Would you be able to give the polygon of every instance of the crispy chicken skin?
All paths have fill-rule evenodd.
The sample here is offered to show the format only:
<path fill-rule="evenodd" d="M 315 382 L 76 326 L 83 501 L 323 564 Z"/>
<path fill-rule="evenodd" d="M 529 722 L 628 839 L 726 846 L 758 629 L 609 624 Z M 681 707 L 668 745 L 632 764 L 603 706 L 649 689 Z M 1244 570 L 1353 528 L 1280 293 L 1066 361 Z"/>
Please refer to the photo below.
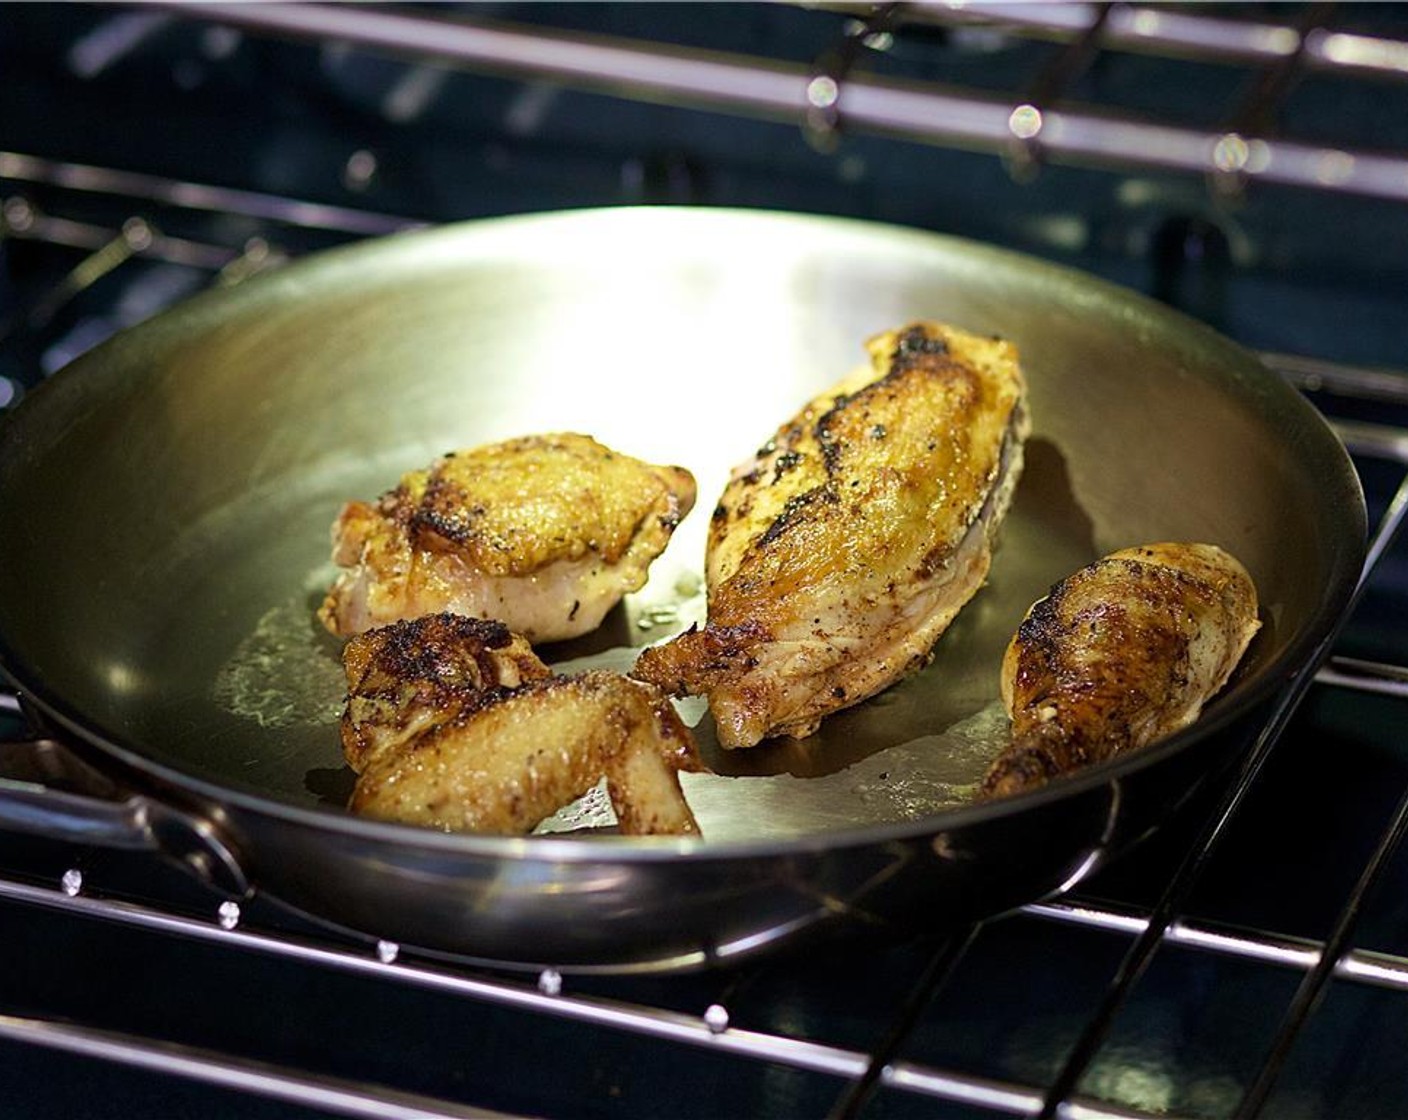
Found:
<path fill-rule="evenodd" d="M 486 690 L 509 690 L 551 674 L 522 637 L 514 634 L 501 622 L 443 613 L 377 629 L 353 637 L 343 649 L 343 662 L 348 684 L 347 704 L 341 726 L 343 753 L 354 770 L 362 772 L 377 754 L 396 748 L 474 706 Z"/>
<path fill-rule="evenodd" d="M 1005 652 L 1000 683 L 1002 697 L 1012 722 L 1012 742 L 991 766 L 982 786 L 983 796 L 1002 796 L 1043 785 L 1053 777 L 1166 737 L 1197 719 L 1205 702 L 1222 689 L 1259 627 L 1256 590 L 1241 562 L 1215 545 L 1191 543 L 1160 543 L 1117 551 L 1064 579 L 1030 609 Z"/>
<path fill-rule="evenodd" d="M 706 694 L 722 746 L 751 747 L 769 735 L 809 736 L 827 714 L 870 697 L 929 661 L 931 647 L 986 578 L 995 530 L 1008 507 L 1028 426 L 1015 346 L 931 322 L 919 322 L 869 340 L 870 365 L 811 401 L 733 475 L 713 513 L 707 549 L 708 624 L 643 652 L 632 673 L 675 694 Z"/>
<path fill-rule="evenodd" d="M 500 620 L 534 643 L 575 637 L 594 629 L 622 596 L 644 585 L 649 564 L 660 554 L 695 500 L 695 481 L 684 468 L 652 465 L 617 452 L 582 434 L 560 433 L 519 438 L 443 456 L 427 469 L 410 472 L 376 502 L 351 501 L 344 506 L 333 527 L 333 560 L 344 568 L 317 613 L 332 634 L 347 637 L 374 626 L 443 611 Z"/>
<path fill-rule="evenodd" d="M 349 690 L 341 727 L 347 762 L 360 774 L 349 807 L 360 814 L 451 831 L 525 835 L 545 818 L 590 790 L 603 776 L 623 834 L 697 834 L 697 825 L 679 787 L 678 770 L 701 768 L 692 737 L 660 690 L 609 671 L 555 677 L 504 624 L 441 614 L 379 627 L 351 640 L 343 651 Z"/>

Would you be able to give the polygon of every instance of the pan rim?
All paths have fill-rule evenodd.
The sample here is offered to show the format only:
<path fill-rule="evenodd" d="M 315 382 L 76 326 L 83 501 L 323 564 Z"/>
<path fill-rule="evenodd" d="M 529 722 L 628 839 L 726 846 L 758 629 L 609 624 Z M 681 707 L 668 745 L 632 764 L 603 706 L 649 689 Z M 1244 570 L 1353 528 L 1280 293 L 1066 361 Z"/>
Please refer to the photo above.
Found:
<path fill-rule="evenodd" d="M 1348 531 L 1332 550 L 1325 593 L 1297 635 L 1253 676 L 1214 701 L 1194 725 L 1148 747 L 1057 779 L 1043 787 L 1003 799 L 962 805 L 919 818 L 793 836 L 762 839 L 653 838 L 544 836 L 510 837 L 450 833 L 361 817 L 329 807 L 300 805 L 210 779 L 153 756 L 134 743 L 95 726 L 47 688 L 0 631 L 0 671 L 50 720 L 85 743 L 164 786 L 214 804 L 358 839 L 470 856 L 536 858 L 577 865 L 603 859 L 628 862 L 742 860 L 906 841 L 1000 819 L 1112 784 L 1228 727 L 1317 666 L 1346 615 L 1362 566 L 1368 521 L 1358 476 L 1345 449 L 1318 411 L 1240 344 L 1204 324 L 1135 291 L 1066 265 L 960 236 L 866 220 L 761 209 L 678 207 L 599 207 L 478 219 L 405 232 L 322 251 L 232 291 L 199 294 L 157 317 L 168 324 L 201 314 L 215 297 L 257 299 L 267 287 L 310 276 L 353 255 L 400 255 L 430 240 L 450 244 L 493 227 L 501 232 L 526 223 L 677 220 L 684 213 L 693 221 L 740 220 L 773 223 L 780 221 L 847 229 L 858 236 L 932 245 L 1044 271 L 1084 290 L 1111 295 L 1126 305 L 1174 322 L 1201 341 L 1216 344 L 1247 378 L 1263 378 L 1280 386 L 1277 406 L 1305 441 L 1300 451 L 1319 467 L 1328 504 L 1336 505 Z M 123 343 L 126 331 L 74 361 L 73 369 L 97 361 Z M 61 377 L 38 387 L 29 397 L 38 399 L 56 391 L 50 386 L 74 379 Z M 27 401 L 14 413 L 23 416 Z"/>

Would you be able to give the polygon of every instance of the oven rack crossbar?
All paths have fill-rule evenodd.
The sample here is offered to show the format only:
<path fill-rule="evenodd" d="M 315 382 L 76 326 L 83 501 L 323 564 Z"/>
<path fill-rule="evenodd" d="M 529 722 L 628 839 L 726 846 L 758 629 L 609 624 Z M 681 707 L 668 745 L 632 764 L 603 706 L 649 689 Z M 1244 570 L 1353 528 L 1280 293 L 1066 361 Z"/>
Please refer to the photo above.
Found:
<path fill-rule="evenodd" d="M 1408 199 L 1408 156 L 1393 151 L 1355 150 L 1281 137 L 1259 122 L 1271 120 L 1300 68 L 1312 67 L 1351 77 L 1408 77 L 1408 43 L 1314 28 L 1253 24 L 1226 37 L 1262 66 L 1254 95 L 1228 111 L 1224 128 L 1214 130 L 1139 117 L 1106 107 L 1061 102 L 1062 87 L 1087 66 L 1094 51 L 1133 44 L 1174 57 L 1229 62 L 1239 54 L 1219 49 L 1216 33 L 1226 21 L 1195 22 L 1193 30 L 1154 7 L 1078 5 L 1084 24 L 1031 14 L 1032 5 L 1007 13 L 1004 5 L 881 5 L 812 66 L 736 53 L 682 48 L 657 42 L 356 6 L 309 3 L 266 5 L 180 2 L 170 6 L 188 17 L 275 38 L 344 43 L 430 65 L 583 88 L 613 96 L 798 124 L 821 141 L 843 128 L 878 133 L 915 142 L 1011 155 L 1027 168 L 1047 159 L 1106 168 L 1169 171 L 1210 176 L 1228 190 L 1255 181 L 1394 200 Z M 979 14 L 988 25 L 1023 33 L 1056 22 L 1074 41 L 1030 89 L 1007 94 L 864 74 L 850 66 L 859 53 L 849 40 L 870 45 L 884 41 L 872 28 L 901 23 L 915 13 L 926 22 L 962 26 Z"/>
<path fill-rule="evenodd" d="M 232 214 L 308 229 L 362 236 L 380 236 L 421 224 L 413 219 L 374 210 L 357 209 L 270 193 L 226 187 L 147 173 L 46 158 L 13 151 L 0 151 L 0 180 L 10 180 L 86 193 L 117 196 L 135 202 L 217 214 Z M 25 233 L 23 224 L 12 232 Z"/>
<path fill-rule="evenodd" d="M 18 192 L 0 195 L 0 236 L 78 250 L 86 254 L 70 273 L 33 299 L 25 315 L 31 326 L 41 326 L 52 313 L 113 270 L 136 258 L 199 269 L 214 275 L 218 283 L 229 285 L 286 262 L 291 254 L 277 243 L 282 231 L 315 231 L 352 239 L 387 235 L 424 227 L 424 221 L 383 211 L 336 206 L 285 195 L 232 189 L 207 183 L 42 157 L 0 149 L 0 184 Z M 238 245 L 169 234 L 151 214 L 157 209 L 237 216 L 259 224 L 262 232 Z M 126 217 L 118 224 L 75 218 L 40 205 L 23 190 L 41 188 L 102 197 L 123 208 Z M 0 342 L 15 324 L 0 321 Z"/>
<path fill-rule="evenodd" d="M 269 1063 L 238 1059 L 199 1048 L 73 1024 L 0 1014 L 0 1038 L 160 1073 L 275 1100 L 321 1109 L 338 1115 L 377 1120 L 496 1120 L 507 1115 L 477 1108 L 460 1107 L 448 1102 L 383 1088 L 370 1092 L 367 1087 L 336 1079 L 315 1077 L 306 1071 L 290 1071 Z"/>
<path fill-rule="evenodd" d="M 1298 57 L 1306 68 L 1345 75 L 1393 80 L 1408 79 L 1408 44 L 1380 36 L 1334 31 L 1320 26 L 1302 30 L 1284 23 L 1209 15 L 1190 7 L 1179 11 L 1167 6 L 1073 2 L 1059 4 L 1011 2 L 1007 0 L 913 0 L 905 5 L 907 20 L 950 27 L 973 26 L 1001 28 L 1006 33 L 1065 42 L 1075 41 L 1098 27 L 1107 48 L 1178 58 L 1264 66 Z M 862 15 L 867 7 L 857 4 L 824 5 Z"/>

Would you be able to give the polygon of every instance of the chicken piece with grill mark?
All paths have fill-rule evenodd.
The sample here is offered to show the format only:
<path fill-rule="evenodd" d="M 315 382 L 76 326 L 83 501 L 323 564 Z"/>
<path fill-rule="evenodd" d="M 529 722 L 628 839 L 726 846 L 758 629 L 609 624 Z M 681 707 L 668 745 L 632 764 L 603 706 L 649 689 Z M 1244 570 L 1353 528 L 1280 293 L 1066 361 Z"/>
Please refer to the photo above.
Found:
<path fill-rule="evenodd" d="M 442 615 L 394 623 L 354 637 L 343 651 L 349 690 L 341 727 L 345 757 L 359 776 L 348 808 L 359 814 L 444 830 L 514 835 L 528 833 L 545 818 L 591 790 L 603 777 L 622 832 L 629 835 L 697 834 L 698 827 L 679 786 L 678 771 L 701 769 L 693 738 L 660 690 L 615 673 L 597 671 L 571 676 L 553 675 L 519 637 L 501 623 Z"/>
<path fill-rule="evenodd" d="M 684 468 L 654 465 L 616 452 L 583 434 L 561 433 L 518 438 L 443 456 L 427 469 L 410 472 L 376 502 L 351 501 L 344 506 L 333 526 L 333 560 L 344 568 L 317 613 L 333 634 L 347 638 L 371 627 L 443 611 L 501 620 L 533 642 L 567 639 L 593 630 L 624 595 L 644 585 L 650 563 L 660 554 L 695 500 L 695 481 Z"/>
<path fill-rule="evenodd" d="M 1249 574 L 1236 558 L 1215 545 L 1197 543 L 1158 543 L 1115 552 L 1062 580 L 1029 610 L 1005 652 L 1000 683 L 1002 697 L 1012 722 L 1012 741 L 991 766 L 982 785 L 983 796 L 1004 796 L 1042 785 L 1054 777 L 1160 740 L 1196 721 L 1205 703 L 1224 687 L 1259 627 L 1256 589 Z"/>
<path fill-rule="evenodd" d="M 919 322 L 869 340 L 870 365 L 812 400 L 749 461 L 735 471 L 712 516 L 706 559 L 708 623 L 642 653 L 632 673 L 675 694 L 706 694 L 723 747 L 749 747 L 772 735 L 809 736 L 826 715 L 870 697 L 926 663 L 935 642 L 987 577 L 996 530 L 1010 503 L 1028 430 L 1024 382 L 1014 345 L 931 322 Z"/>

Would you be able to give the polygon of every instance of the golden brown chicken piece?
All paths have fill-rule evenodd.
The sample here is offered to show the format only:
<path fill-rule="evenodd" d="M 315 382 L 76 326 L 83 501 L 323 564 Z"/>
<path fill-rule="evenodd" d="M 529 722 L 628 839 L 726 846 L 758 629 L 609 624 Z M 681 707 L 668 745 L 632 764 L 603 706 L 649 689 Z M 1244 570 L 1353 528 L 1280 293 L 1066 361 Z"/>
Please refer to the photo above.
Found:
<path fill-rule="evenodd" d="M 520 438 L 446 455 L 424 470 L 411 472 L 375 503 L 347 502 L 333 526 L 333 560 L 344 569 L 317 614 L 332 634 L 347 637 L 378 625 L 443 611 L 501 620 L 532 642 L 565 639 L 591 631 L 624 595 L 644 585 L 649 564 L 664 550 L 675 527 L 694 505 L 695 483 L 689 472 L 679 467 L 657 466 L 620 454 L 584 435 L 565 433 Z"/>
<path fill-rule="evenodd" d="M 748 747 L 771 735 L 807 736 L 829 713 L 868 698 L 928 662 L 932 646 L 987 576 L 995 530 L 1008 508 L 1028 429 L 1022 377 L 1013 345 L 923 321 L 869 340 L 871 365 L 814 399 L 732 476 L 713 514 L 706 557 L 708 624 L 643 652 L 632 673 L 675 694 L 706 694 L 723 746 Z"/>
<path fill-rule="evenodd" d="M 984 796 L 1003 796 L 1041 785 L 1055 776 L 1158 740 L 1194 722 L 1206 701 L 1222 689 L 1260 625 L 1254 584 L 1239 560 L 1210 544 L 1161 543 L 1118 551 L 1063 580 L 1031 608 L 1006 650 L 999 687 L 1012 723 L 1012 742 L 991 766 L 982 786 Z"/>
<path fill-rule="evenodd" d="M 632 835 L 698 833 L 697 825 L 680 789 L 677 771 L 701 769 L 693 739 L 670 703 L 656 688 L 611 672 L 590 672 L 568 677 L 551 675 L 523 641 L 500 623 L 443 615 L 399 622 L 352 639 L 343 652 L 349 691 L 342 723 L 344 753 L 359 777 L 349 807 L 360 814 L 451 831 L 522 834 L 596 785 L 604 775 L 621 832 Z"/>
<path fill-rule="evenodd" d="M 552 674 L 521 636 L 515 635 L 501 622 L 443 613 L 370 630 L 352 638 L 342 652 L 348 687 L 347 705 L 341 725 L 344 754 L 353 769 L 361 773 L 378 754 L 402 745 L 481 702 L 485 691 L 513 689 Z"/>

